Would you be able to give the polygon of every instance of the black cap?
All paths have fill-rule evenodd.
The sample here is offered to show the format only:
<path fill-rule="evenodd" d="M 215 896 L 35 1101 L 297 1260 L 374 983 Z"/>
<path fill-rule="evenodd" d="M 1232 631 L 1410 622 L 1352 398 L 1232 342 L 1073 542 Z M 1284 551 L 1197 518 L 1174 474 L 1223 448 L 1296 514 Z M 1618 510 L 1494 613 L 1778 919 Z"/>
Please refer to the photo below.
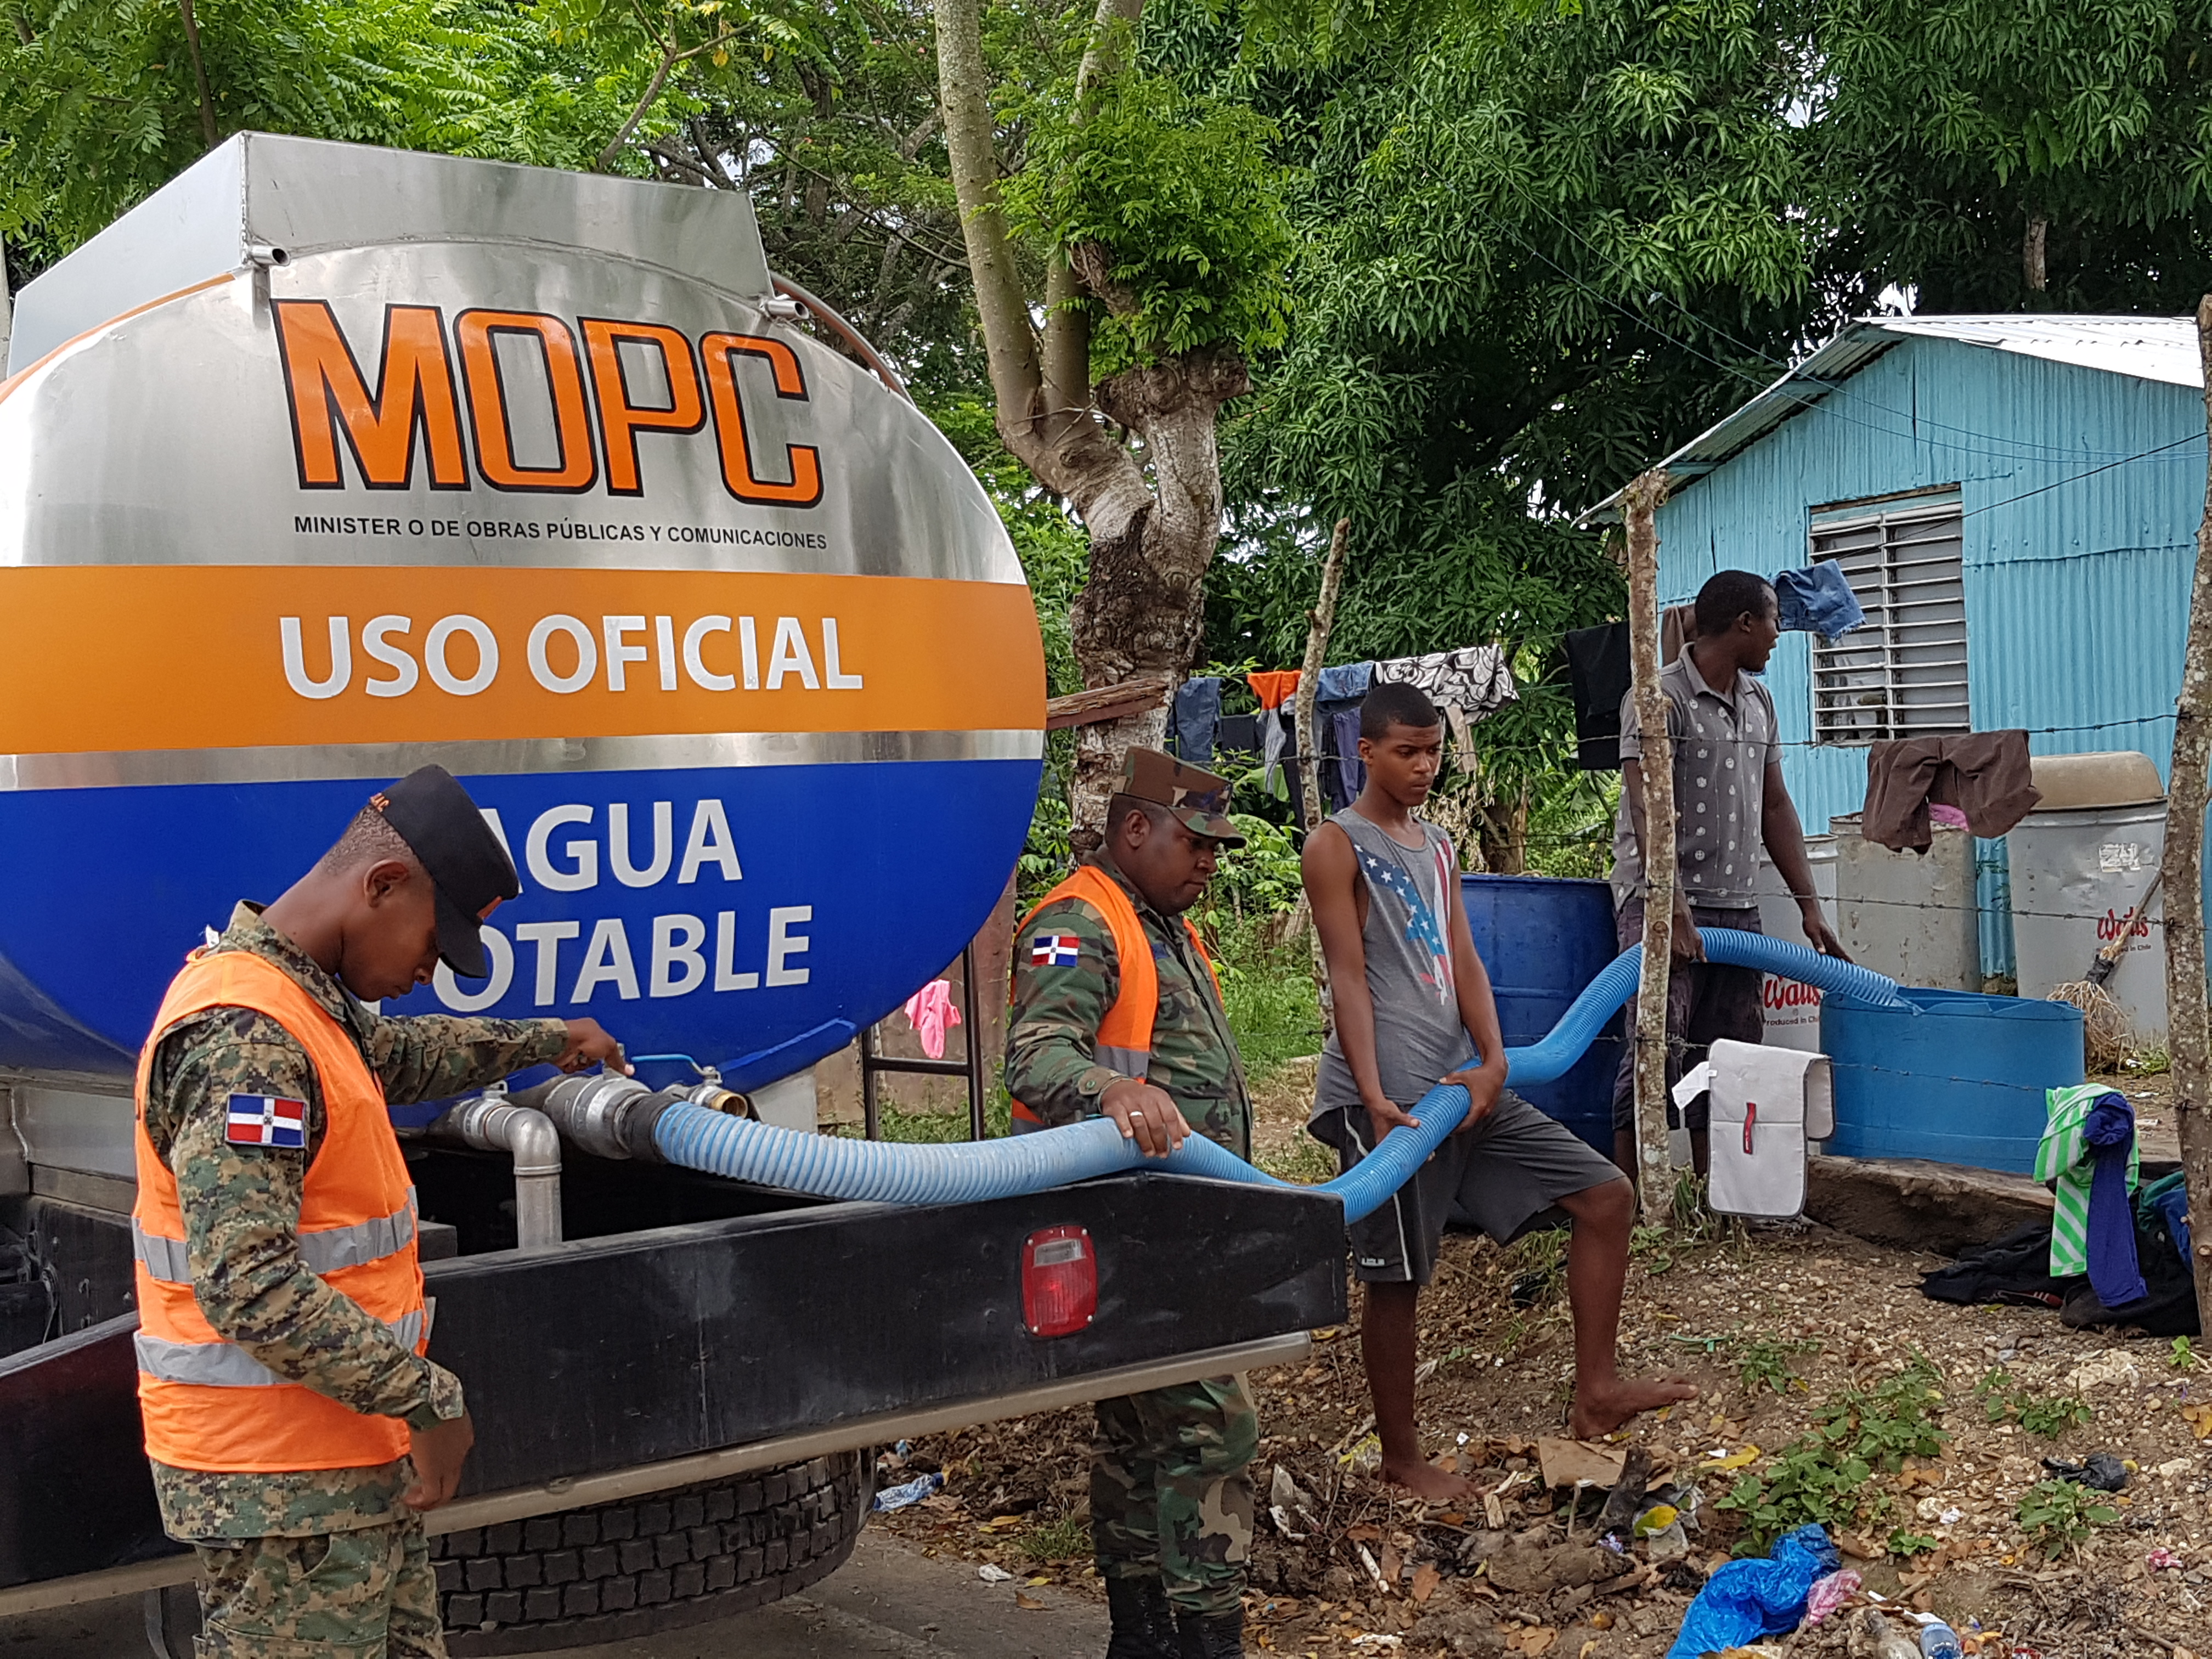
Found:
<path fill-rule="evenodd" d="M 414 853 L 435 888 L 438 952 L 454 974 L 472 979 L 488 976 L 489 967 L 478 926 L 501 901 L 519 896 L 521 888 L 512 859 L 465 788 L 443 767 L 428 764 L 372 797 L 369 803 Z"/>

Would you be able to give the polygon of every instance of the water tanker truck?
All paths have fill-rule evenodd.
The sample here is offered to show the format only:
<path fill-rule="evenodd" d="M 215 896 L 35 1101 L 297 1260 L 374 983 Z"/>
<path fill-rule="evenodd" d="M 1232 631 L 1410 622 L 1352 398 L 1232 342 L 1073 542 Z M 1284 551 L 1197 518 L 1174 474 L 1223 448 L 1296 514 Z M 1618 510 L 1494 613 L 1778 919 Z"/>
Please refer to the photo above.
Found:
<path fill-rule="evenodd" d="M 1310 1328 L 1343 1316 L 1341 1208 L 1327 1195 L 1136 1173 L 981 1202 L 841 1203 L 671 1163 L 652 1126 L 675 1112 L 815 1128 L 811 1069 L 931 978 L 991 915 L 1027 830 L 1042 763 L 1042 653 L 1023 574 L 985 493 L 872 350 L 770 272 L 744 195 L 252 134 L 234 137 L 23 290 L 0 402 L 0 1614 L 148 1591 L 157 1649 L 188 1625 L 189 1556 L 161 1534 L 139 1443 L 133 1342 L 131 1078 L 164 985 L 240 897 L 269 899 L 320 854 L 375 786 L 434 760 L 461 776 L 515 859 L 524 892 L 484 923 L 489 978 L 437 981 L 386 1011 L 596 1017 L 641 1057 L 638 1079 L 590 1079 L 395 1112 L 418 1191 L 435 1358 L 465 1379 L 478 1431 L 460 1498 L 432 1517 L 444 1613 L 457 1654 L 532 1651 L 637 1634 L 769 1601 L 842 1562 L 869 1503 L 870 1447 L 907 1435 L 1297 1358 Z"/>

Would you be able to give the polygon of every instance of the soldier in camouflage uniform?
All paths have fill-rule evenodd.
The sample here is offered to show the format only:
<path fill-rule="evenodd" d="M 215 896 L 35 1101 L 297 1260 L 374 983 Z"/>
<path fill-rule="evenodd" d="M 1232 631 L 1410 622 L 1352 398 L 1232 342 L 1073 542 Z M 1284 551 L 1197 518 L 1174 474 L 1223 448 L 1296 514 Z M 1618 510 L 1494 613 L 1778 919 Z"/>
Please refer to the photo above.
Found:
<path fill-rule="evenodd" d="M 1018 1128 L 1061 1125 L 1105 1115 L 1150 1155 L 1170 1151 L 1191 1128 L 1249 1158 L 1251 1115 L 1246 1081 L 1210 963 L 1182 916 L 1212 878 L 1219 846 L 1243 844 L 1225 814 L 1227 782 L 1157 751 L 1133 749 L 1108 811 L 1105 848 L 1095 863 L 1048 897 L 1018 934 L 1006 1075 Z M 1243 1376 L 1207 1378 L 1097 1404 L 1091 1497 L 1094 1546 L 1114 1624 L 1108 1659 L 1226 1659 L 1241 1654 L 1242 1597 L 1254 1520 L 1249 1465 L 1257 1448 L 1258 1424 Z M 1158 1004 L 1146 1053 L 1132 1059 L 1109 1040 L 1131 1011 L 1121 1008 L 1122 972 L 1115 939 L 1139 929 L 1157 975 Z"/>
<path fill-rule="evenodd" d="M 213 1330 L 273 1372 L 362 1413 L 404 1420 L 412 1455 L 379 1467 L 235 1474 L 152 1465 L 165 1530 L 196 1547 L 203 1576 L 200 1659 L 418 1659 L 446 1651 L 421 1513 L 452 1497 L 471 1436 L 459 1379 L 411 1349 L 302 1263 L 295 1238 L 307 1174 L 321 1146 L 327 1118 L 315 1067 L 303 1045 L 274 1017 L 252 1009 L 214 1007 L 160 1032 L 148 1066 L 143 1121 L 153 1152 L 176 1176 L 194 1300 Z M 620 1048 L 592 1020 L 381 1018 L 358 1000 L 398 995 L 428 980 L 442 950 L 459 972 L 483 974 L 483 959 L 456 961 L 446 946 L 456 896 L 473 943 L 475 915 L 490 906 L 447 891 L 428 848 L 453 836 L 481 836 L 504 870 L 505 897 L 518 890 L 511 865 L 459 785 L 439 769 L 425 769 L 381 797 L 416 809 L 406 821 L 422 854 L 376 808 L 365 809 L 318 866 L 266 909 L 240 902 L 212 951 L 248 951 L 281 968 L 353 1040 L 390 1103 L 404 1103 L 453 1096 L 538 1063 L 574 1071 L 599 1061 L 621 1065 Z M 304 1146 L 242 1146 L 227 1129 L 232 1097 L 272 1097 L 306 1103 Z"/>

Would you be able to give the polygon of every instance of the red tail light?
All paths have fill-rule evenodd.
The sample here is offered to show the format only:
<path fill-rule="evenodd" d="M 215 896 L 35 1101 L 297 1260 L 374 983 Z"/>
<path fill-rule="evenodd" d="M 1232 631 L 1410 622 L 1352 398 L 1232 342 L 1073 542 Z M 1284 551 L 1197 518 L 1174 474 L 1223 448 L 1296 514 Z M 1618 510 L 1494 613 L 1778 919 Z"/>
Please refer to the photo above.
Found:
<path fill-rule="evenodd" d="M 1053 1338 L 1082 1330 L 1092 1322 L 1097 1311 L 1097 1282 L 1096 1254 L 1087 1231 L 1079 1225 L 1067 1225 L 1042 1229 L 1028 1237 L 1022 1251 L 1022 1282 L 1024 1325 L 1032 1336 Z"/>

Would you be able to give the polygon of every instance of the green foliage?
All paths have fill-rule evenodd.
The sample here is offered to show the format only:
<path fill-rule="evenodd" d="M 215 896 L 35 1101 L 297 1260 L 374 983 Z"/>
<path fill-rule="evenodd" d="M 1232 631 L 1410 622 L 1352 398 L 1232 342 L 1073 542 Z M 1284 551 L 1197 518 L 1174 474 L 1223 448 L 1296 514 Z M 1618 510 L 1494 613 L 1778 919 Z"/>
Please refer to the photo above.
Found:
<path fill-rule="evenodd" d="M 1252 814 L 1231 813 L 1231 821 L 1248 842 L 1243 848 L 1223 848 L 1218 872 L 1200 903 L 1201 925 L 1218 927 L 1225 914 L 1232 918 L 1260 920 L 1292 908 L 1301 894 L 1301 857 L 1287 830 Z"/>
<path fill-rule="evenodd" d="M 2118 1510 L 2096 1501 L 2098 1495 L 2069 1480 L 2047 1480 L 2035 1485 L 2021 1498 L 2015 1514 L 2022 1530 L 2048 1557 L 2056 1558 L 2070 1547 L 2086 1540 L 2096 1529 L 2119 1519 Z"/>
<path fill-rule="evenodd" d="M 1088 1559 L 1092 1548 L 1089 1518 L 1084 1514 L 1068 1514 L 1026 1530 L 1018 1540 L 1017 1547 L 1023 1555 L 1040 1565 Z"/>
<path fill-rule="evenodd" d="M 2002 1367 L 1990 1370 L 1976 1387 L 1977 1397 L 1983 1401 L 1990 1423 L 2015 1422 L 2033 1436 L 2054 1440 L 2071 1428 L 2094 1421 L 2094 1411 L 2079 1396 L 2051 1394 L 2018 1382 Z"/>
<path fill-rule="evenodd" d="M 1739 1346 L 1736 1358 L 1738 1373 L 1743 1387 L 1751 1391 L 1764 1387 L 1778 1395 L 1795 1388 L 1802 1392 L 1807 1385 L 1793 1373 L 1792 1360 L 1820 1352 L 1821 1346 L 1816 1340 L 1761 1339 L 1745 1342 Z"/>
<path fill-rule="evenodd" d="M 1814 1430 L 1783 1448 L 1761 1470 L 1747 1470 L 1716 1506 L 1741 1514 L 1747 1531 L 1739 1553 L 1763 1553 L 1778 1534 L 1796 1526 L 1814 1522 L 1832 1528 L 1881 1522 L 1895 1504 L 1893 1496 L 1871 1479 L 1876 1472 L 1899 1473 L 1906 1456 L 1935 1456 L 1948 1437 L 1937 1425 L 1940 1374 L 1927 1358 L 1917 1355 L 1905 1369 L 1867 1389 L 1850 1389 L 1818 1412 Z"/>
<path fill-rule="evenodd" d="M 1814 131 L 1825 173 L 1818 211 L 1844 233 L 1839 253 L 1861 260 L 1870 280 L 1917 283 L 1923 310 L 2172 313 L 2191 308 L 2212 277 L 2212 8 L 2197 0 L 2086 0 L 2027 7 L 1994 0 L 1826 0 L 1818 12 L 1820 71 L 1829 79 Z M 2047 221 L 2046 289 L 2031 287 L 2022 252 L 2028 224 Z"/>
<path fill-rule="evenodd" d="M 2191 1340 L 2185 1334 L 2172 1339 L 2169 1350 L 2168 1363 L 2174 1369 L 2185 1370 L 2195 1368 L 2197 1363 Z"/>
<path fill-rule="evenodd" d="M 216 137 L 252 129 L 556 166 L 586 167 L 643 86 L 649 67 L 562 45 L 538 8 L 487 0 L 199 0 L 194 12 Z M 209 144 L 191 58 L 175 0 L 19 0 L 0 40 L 0 232 L 13 246 L 20 277 L 66 252 L 192 161 Z"/>
<path fill-rule="evenodd" d="M 1263 1080 L 1290 1060 L 1316 1054 L 1322 1040 L 1318 1000 L 1311 976 L 1310 956 L 1303 946 L 1281 945 L 1272 925 L 1264 921 L 1217 919 L 1214 953 L 1222 986 L 1224 1008 L 1249 1080 Z"/>
<path fill-rule="evenodd" d="M 1280 168 L 1269 152 L 1275 129 L 1243 103 L 1211 94 L 1186 93 L 1172 78 L 1133 69 L 1101 76 L 1073 111 L 1048 106 L 1031 115 L 1027 162 L 1004 186 L 1009 224 L 1048 255 L 1073 265 L 1085 295 L 1074 302 L 1091 314 L 1092 372 L 1098 380 L 1170 356 L 1212 347 L 1243 356 L 1279 345 L 1285 333 L 1285 272 L 1293 248 Z"/>
<path fill-rule="evenodd" d="M 1924 1553 L 1937 1547 L 1942 1540 L 1929 1535 L 1899 1528 L 1891 1531 L 1885 1546 L 1892 1555 L 1904 1559 Z"/>

